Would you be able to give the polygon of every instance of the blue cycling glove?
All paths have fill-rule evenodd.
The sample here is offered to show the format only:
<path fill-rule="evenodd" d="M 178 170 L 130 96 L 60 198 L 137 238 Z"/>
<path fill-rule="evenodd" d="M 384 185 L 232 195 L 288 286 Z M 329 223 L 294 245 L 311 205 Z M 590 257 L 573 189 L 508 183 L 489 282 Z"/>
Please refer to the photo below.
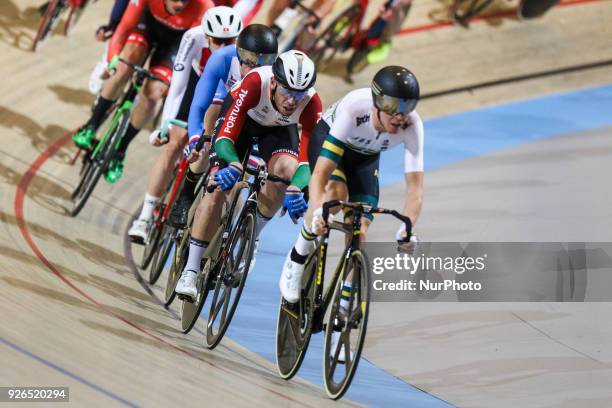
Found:
<path fill-rule="evenodd" d="M 199 136 L 192 136 L 189 140 L 189 141 L 188 145 L 184 148 L 183 153 L 185 159 L 188 159 L 191 153 L 195 148 L 199 140 Z"/>
<path fill-rule="evenodd" d="M 240 178 L 242 173 L 242 169 L 238 165 L 234 164 L 230 164 L 230 165 L 224 168 L 217 171 L 214 176 L 214 181 L 220 186 L 222 190 L 226 191 L 231 189 Z"/>
<path fill-rule="evenodd" d="M 286 192 L 284 200 L 283 208 L 288 212 L 290 217 L 295 220 L 301 217 L 306 211 L 308 207 L 307 203 L 304 198 L 304 194 L 296 187 L 289 187 Z"/>

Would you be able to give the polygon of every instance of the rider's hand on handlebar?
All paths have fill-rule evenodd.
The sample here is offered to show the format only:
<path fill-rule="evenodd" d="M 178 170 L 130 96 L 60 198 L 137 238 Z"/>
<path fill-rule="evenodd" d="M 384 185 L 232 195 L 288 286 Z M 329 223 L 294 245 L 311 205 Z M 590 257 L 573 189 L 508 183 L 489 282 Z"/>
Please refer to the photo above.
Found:
<path fill-rule="evenodd" d="M 419 241 L 416 235 L 413 232 L 407 240 L 406 233 L 406 226 L 403 222 L 396 233 L 396 239 L 398 243 L 400 252 L 405 252 L 409 254 L 413 253 Z"/>
<path fill-rule="evenodd" d="M 224 191 L 230 190 L 236 183 L 240 178 L 242 174 L 242 165 L 238 162 L 232 162 L 226 167 L 217 171 L 214 176 L 214 180 L 221 188 Z"/>
<path fill-rule="evenodd" d="M 169 139 L 167 133 L 166 136 L 162 138 L 161 135 L 161 130 L 159 129 L 155 129 L 149 136 L 149 141 L 152 145 L 157 147 L 165 144 L 168 143 Z"/>
<path fill-rule="evenodd" d="M 304 198 L 304 195 L 298 187 L 292 185 L 287 188 L 284 199 L 283 208 L 283 213 L 288 212 L 291 219 L 295 221 L 302 216 L 306 211 L 308 207 L 307 203 Z"/>
<path fill-rule="evenodd" d="M 194 135 L 189 138 L 189 141 L 186 147 L 184 148 L 183 153 L 184 157 L 191 163 L 195 161 L 199 158 L 199 153 L 196 148 L 196 144 L 197 145 L 200 138 L 200 136 L 198 135 Z"/>
<path fill-rule="evenodd" d="M 323 216 L 323 208 L 318 208 L 314 211 L 311 226 L 311 230 L 314 234 L 319 235 L 323 234 L 328 224 L 333 221 L 333 215 L 329 214 L 327 222 L 324 221 Z"/>

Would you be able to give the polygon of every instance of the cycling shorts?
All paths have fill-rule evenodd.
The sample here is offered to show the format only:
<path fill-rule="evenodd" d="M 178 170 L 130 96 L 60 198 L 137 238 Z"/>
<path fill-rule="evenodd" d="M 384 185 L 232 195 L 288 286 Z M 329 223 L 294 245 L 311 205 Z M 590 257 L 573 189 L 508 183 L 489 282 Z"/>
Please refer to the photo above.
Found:
<path fill-rule="evenodd" d="M 378 177 L 380 153 L 369 155 L 357 152 L 346 146 L 337 167 L 332 174 L 330 180 L 338 181 L 347 185 L 349 196 L 349 201 L 365 203 L 374 206 L 378 205 L 379 195 L 379 182 Z M 322 119 L 317 124 L 311 136 L 308 148 L 308 157 L 311 170 L 314 171 L 315 166 L 325 139 L 329 135 L 330 126 Z"/>
<path fill-rule="evenodd" d="M 179 49 L 181 39 L 186 30 L 174 30 L 156 21 L 148 9 L 146 7 L 135 29 L 129 34 L 127 42 L 139 44 L 145 47 L 147 51 L 154 49 L 153 53 L 150 60 L 150 71 L 164 79 L 167 84 L 169 84 L 172 76 L 174 61 Z"/>

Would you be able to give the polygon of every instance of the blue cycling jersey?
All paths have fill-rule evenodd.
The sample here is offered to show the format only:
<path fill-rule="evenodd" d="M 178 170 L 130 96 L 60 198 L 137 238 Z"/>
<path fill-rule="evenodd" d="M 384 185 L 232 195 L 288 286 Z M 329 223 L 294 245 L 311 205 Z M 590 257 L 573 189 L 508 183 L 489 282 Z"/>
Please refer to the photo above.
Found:
<path fill-rule="evenodd" d="M 218 85 L 221 81 L 225 86 L 225 94 L 221 95 L 224 97 L 227 92 L 235 83 L 241 79 L 240 68 L 235 45 L 229 45 L 217 50 L 210 56 L 196 87 L 189 114 L 188 123 L 189 136 L 198 136 L 203 134 L 203 122 L 205 114 L 212 102 L 220 96 L 218 93 Z M 212 129 L 206 130 L 210 133 Z"/>

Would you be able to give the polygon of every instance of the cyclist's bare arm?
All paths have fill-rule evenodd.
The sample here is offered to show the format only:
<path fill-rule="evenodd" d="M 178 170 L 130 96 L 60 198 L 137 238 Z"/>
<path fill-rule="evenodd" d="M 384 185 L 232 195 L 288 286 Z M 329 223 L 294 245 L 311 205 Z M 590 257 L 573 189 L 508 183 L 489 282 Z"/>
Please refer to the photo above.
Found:
<path fill-rule="evenodd" d="M 420 215 L 423 199 L 423 188 L 424 172 L 420 171 L 421 172 L 413 172 L 405 173 L 406 191 L 405 202 L 403 214 L 407 216 L 415 223 Z"/>
<path fill-rule="evenodd" d="M 329 158 L 320 156 L 317 160 L 309 185 L 309 210 L 306 216 L 306 223 L 310 224 L 312 217 L 312 211 L 321 207 L 323 203 L 327 200 L 326 193 L 326 186 L 333 172 L 337 168 L 337 163 L 330 159 Z"/>

